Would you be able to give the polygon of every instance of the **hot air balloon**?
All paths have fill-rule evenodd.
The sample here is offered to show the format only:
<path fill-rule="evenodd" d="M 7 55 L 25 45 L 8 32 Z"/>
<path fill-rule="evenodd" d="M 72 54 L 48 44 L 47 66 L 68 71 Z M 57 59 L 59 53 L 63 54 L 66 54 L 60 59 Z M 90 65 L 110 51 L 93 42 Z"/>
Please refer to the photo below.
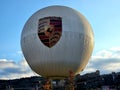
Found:
<path fill-rule="evenodd" d="M 28 20 L 24 26 L 21 36 L 21 47 L 26 60 L 33 71 L 34 71 L 38 74 L 44 77 L 55 78 L 64 78 L 69 76 L 69 71 L 72 71 L 74 75 L 75 75 L 83 71 L 89 60 L 91 56 L 93 50 L 94 44 L 94 37 L 93 32 L 91 26 L 85 17 L 79 12 L 69 7 L 63 6 L 48 6 L 34 13 Z"/>

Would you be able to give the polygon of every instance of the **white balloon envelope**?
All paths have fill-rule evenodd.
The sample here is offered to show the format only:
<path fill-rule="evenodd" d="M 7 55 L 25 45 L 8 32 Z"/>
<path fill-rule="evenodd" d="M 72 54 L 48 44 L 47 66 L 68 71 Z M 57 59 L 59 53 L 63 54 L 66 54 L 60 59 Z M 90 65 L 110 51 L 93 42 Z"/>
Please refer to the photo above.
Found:
<path fill-rule="evenodd" d="M 85 67 L 89 60 L 93 50 L 94 44 L 94 38 L 91 26 L 90 25 L 83 15 L 77 11 L 71 8 L 64 6 L 49 6 L 38 11 L 31 16 L 26 23 L 23 29 L 21 36 L 21 45 L 23 53 L 28 63 L 32 69 L 33 70 L 40 75 L 47 77 L 53 78 L 66 77 L 69 75 L 69 71 L 72 71 L 75 75 L 81 72 Z"/>

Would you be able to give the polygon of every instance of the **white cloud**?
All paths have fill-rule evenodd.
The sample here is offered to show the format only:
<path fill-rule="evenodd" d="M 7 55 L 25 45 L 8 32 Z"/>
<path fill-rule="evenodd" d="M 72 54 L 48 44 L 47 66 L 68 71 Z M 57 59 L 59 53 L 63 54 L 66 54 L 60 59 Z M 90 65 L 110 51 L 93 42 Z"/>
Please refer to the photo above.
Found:
<path fill-rule="evenodd" d="M 114 72 L 119 71 L 120 71 L 120 63 L 111 63 L 103 67 L 107 69 L 105 70 L 111 71 L 116 71 Z"/>
<path fill-rule="evenodd" d="M 94 72 L 92 71 L 101 70 L 99 71 L 103 74 L 104 73 L 119 72 L 120 72 L 120 47 L 118 47 L 114 48 L 116 47 L 112 48 L 108 50 L 102 50 L 98 52 L 93 56 L 91 58 L 87 66 L 83 72 L 82 71 L 82 75 L 84 73 Z"/>
<path fill-rule="evenodd" d="M 8 68 L 15 67 L 13 68 L 17 67 L 15 63 L 13 62 L 15 61 L 3 59 L 0 59 L 0 69 Z"/>
<path fill-rule="evenodd" d="M 113 47 L 109 50 L 116 51 L 120 51 L 120 47 Z"/>
<path fill-rule="evenodd" d="M 19 51 L 16 53 L 21 54 L 22 54 L 22 51 Z"/>
<path fill-rule="evenodd" d="M 95 56 L 97 57 L 108 58 L 112 55 L 112 52 L 106 50 L 102 50 L 98 52 L 97 52 Z"/>
<path fill-rule="evenodd" d="M 25 60 L 22 60 L 18 63 L 16 63 L 13 61 L 12 60 L 0 59 L 0 78 L 3 79 L 12 79 L 24 77 L 34 76 L 34 74 L 32 70 L 30 68 Z"/>

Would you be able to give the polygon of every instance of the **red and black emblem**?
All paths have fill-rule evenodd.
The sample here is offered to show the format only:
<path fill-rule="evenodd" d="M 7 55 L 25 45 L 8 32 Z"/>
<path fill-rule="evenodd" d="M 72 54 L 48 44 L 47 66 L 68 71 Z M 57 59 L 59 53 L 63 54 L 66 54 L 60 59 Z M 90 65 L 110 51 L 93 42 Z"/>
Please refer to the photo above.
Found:
<path fill-rule="evenodd" d="M 47 47 L 51 47 L 55 45 L 59 40 L 61 36 L 62 32 L 62 18 L 60 17 L 44 17 L 46 18 L 39 19 L 38 28 L 38 34 L 39 38 L 43 44 L 47 46 Z"/>

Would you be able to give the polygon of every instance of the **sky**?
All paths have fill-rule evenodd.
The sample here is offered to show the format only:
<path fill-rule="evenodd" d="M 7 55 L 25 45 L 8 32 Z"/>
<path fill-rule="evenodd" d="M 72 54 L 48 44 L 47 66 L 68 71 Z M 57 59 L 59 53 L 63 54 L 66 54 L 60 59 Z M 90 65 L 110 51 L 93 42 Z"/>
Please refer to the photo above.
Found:
<path fill-rule="evenodd" d="M 61 5 L 70 7 L 77 10 L 84 15 L 91 25 L 94 33 L 95 43 L 93 53 L 85 69 L 81 74 L 89 73 L 91 72 L 95 72 L 96 70 L 100 70 L 101 74 L 105 74 L 113 72 L 120 72 L 120 21 L 120 0 L 0 0 L 0 79 L 12 79 L 16 78 L 27 77 L 37 75 L 36 73 L 32 71 L 25 60 L 21 50 L 20 40 L 21 36 L 22 28 L 23 30 L 24 25 L 31 15 L 37 11 L 45 7 L 53 5 Z"/>

